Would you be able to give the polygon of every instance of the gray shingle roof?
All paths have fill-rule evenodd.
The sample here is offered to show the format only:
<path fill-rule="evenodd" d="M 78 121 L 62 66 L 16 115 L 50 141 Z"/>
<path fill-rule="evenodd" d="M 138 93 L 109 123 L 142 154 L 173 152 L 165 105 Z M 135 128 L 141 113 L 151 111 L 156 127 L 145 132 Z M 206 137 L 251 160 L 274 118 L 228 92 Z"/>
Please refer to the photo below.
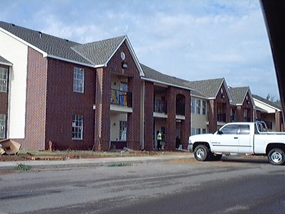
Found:
<path fill-rule="evenodd" d="M 254 98 L 263 102 L 269 105 L 271 105 L 271 106 L 280 110 L 282 110 L 281 104 L 273 102 L 271 102 L 271 101 L 261 97 L 257 95 L 252 95 L 253 97 Z"/>
<path fill-rule="evenodd" d="M 187 83 L 188 83 L 188 81 L 178 78 L 172 76 L 166 75 L 151 68 L 145 65 L 141 64 L 141 67 L 145 75 L 143 78 L 145 79 L 149 79 L 151 81 L 155 81 L 163 83 L 178 86 L 176 87 L 186 88 L 190 90 L 192 90 L 191 89 Z"/>
<path fill-rule="evenodd" d="M 187 83 L 189 87 L 194 89 L 206 97 L 211 98 L 213 98 L 217 96 L 218 92 L 222 85 L 225 80 L 224 78 L 219 78 L 217 79 L 202 80 L 196 81 L 190 81 Z"/>
<path fill-rule="evenodd" d="M 51 56 L 57 57 L 86 64 L 91 64 L 91 63 L 71 49 L 71 47 L 80 44 L 75 42 L 53 36 L 37 31 L 31 30 L 29 29 L 4 22 L 0 22 L 0 28 L 1 28 L 21 39 Z"/>
<path fill-rule="evenodd" d="M 110 39 L 94 42 L 86 44 L 78 45 L 71 47 L 74 50 L 85 58 L 90 62 L 95 65 L 103 65 L 108 62 L 108 61 L 113 54 L 114 54 L 117 49 L 122 43 L 125 40 L 126 36 L 120 36 L 122 37 L 118 37 Z"/>
<path fill-rule="evenodd" d="M 13 64 L 4 58 L 5 57 L 0 56 L 0 64 L 11 65 Z"/>
<path fill-rule="evenodd" d="M 245 99 L 246 95 L 249 91 L 249 87 L 234 87 L 236 88 L 229 87 L 229 91 L 231 95 L 232 100 L 232 104 L 235 105 L 242 105 Z"/>

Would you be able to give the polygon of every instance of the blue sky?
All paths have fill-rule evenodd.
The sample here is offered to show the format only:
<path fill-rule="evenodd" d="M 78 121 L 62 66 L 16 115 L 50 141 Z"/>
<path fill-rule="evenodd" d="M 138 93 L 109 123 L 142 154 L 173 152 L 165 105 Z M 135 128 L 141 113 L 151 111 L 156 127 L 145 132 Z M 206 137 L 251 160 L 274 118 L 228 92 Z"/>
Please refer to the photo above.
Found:
<path fill-rule="evenodd" d="M 81 43 L 94 42 L 127 34 L 140 62 L 163 73 L 192 81 L 225 77 L 228 85 L 233 87 L 250 86 L 252 93 L 264 97 L 269 94 L 275 99 L 279 99 L 279 94 L 270 46 L 259 0 L 119 0 L 24 0 L 0 0 L 1 11 L 0 20 L 74 41 Z"/>

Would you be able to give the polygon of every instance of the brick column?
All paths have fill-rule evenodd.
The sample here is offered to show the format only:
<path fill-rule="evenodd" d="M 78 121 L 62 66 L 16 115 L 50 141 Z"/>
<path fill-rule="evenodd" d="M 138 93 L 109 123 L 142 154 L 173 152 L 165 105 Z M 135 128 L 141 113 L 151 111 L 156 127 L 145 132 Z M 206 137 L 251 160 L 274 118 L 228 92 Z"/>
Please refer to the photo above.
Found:
<path fill-rule="evenodd" d="M 106 71 L 102 68 L 98 68 L 96 72 L 96 88 L 95 103 L 96 107 L 95 114 L 95 128 L 94 133 L 95 149 L 97 150 L 101 150 L 105 151 L 111 149 L 109 148 L 110 130 L 110 105 L 111 81 L 111 77 L 108 71 Z"/>
<path fill-rule="evenodd" d="M 190 91 L 186 91 L 185 89 L 185 93 L 183 93 L 185 97 L 185 119 L 181 124 L 181 142 L 183 149 L 187 149 L 188 144 L 188 140 L 191 132 L 191 104 Z"/>
<path fill-rule="evenodd" d="M 166 144 L 165 145 L 165 149 L 167 150 L 171 150 L 175 149 L 176 137 L 176 97 L 175 88 L 171 87 L 170 86 L 167 90 L 166 98 L 167 102 L 167 117 L 165 139 Z"/>
<path fill-rule="evenodd" d="M 140 102 L 141 96 L 140 94 L 141 90 L 141 86 L 140 88 L 141 83 L 139 78 L 133 77 L 135 78 L 129 78 L 129 90 L 132 94 L 132 107 L 133 111 L 132 113 L 128 113 L 128 118 L 127 137 L 127 141 L 128 147 L 132 149 L 137 150 L 141 149 L 140 140 Z"/>
<path fill-rule="evenodd" d="M 152 82 L 145 82 L 145 92 L 144 112 L 144 125 L 145 137 L 144 135 L 145 143 L 145 147 L 144 149 L 149 151 L 152 150 L 153 150 L 154 146 L 153 144 L 154 140 L 154 133 L 153 126 L 154 120 L 153 116 L 154 106 L 154 86 Z"/>
<path fill-rule="evenodd" d="M 209 133 L 212 133 L 217 130 L 217 114 L 216 101 L 214 100 L 210 100 L 209 103 Z"/>

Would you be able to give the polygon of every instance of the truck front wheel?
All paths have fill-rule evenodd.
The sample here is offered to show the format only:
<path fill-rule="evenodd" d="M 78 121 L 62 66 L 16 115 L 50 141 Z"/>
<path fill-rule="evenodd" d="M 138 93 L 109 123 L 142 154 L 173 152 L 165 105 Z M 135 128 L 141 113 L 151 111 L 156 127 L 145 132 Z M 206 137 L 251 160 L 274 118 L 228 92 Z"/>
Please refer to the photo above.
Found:
<path fill-rule="evenodd" d="M 207 160 L 208 157 L 209 159 L 210 152 L 208 148 L 204 145 L 198 145 L 194 150 L 194 155 L 195 159 L 199 161 L 203 161 Z"/>
<path fill-rule="evenodd" d="M 273 148 L 275 149 L 271 149 L 268 154 L 268 159 L 270 163 L 270 164 L 275 165 L 283 165 L 285 161 L 285 155 L 283 150 L 278 148 Z"/>

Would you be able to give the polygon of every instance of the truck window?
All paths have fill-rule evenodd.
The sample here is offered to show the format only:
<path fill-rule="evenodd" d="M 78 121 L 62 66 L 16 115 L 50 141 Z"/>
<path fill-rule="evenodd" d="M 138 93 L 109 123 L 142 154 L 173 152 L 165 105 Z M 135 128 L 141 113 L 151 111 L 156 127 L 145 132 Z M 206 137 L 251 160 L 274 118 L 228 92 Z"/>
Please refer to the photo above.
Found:
<path fill-rule="evenodd" d="M 250 126 L 248 125 L 240 125 L 239 127 L 240 129 L 239 134 L 250 134 Z"/>
<path fill-rule="evenodd" d="M 239 129 L 239 126 L 235 124 L 229 124 L 231 125 L 227 125 L 221 128 L 220 131 L 224 134 L 237 134 Z"/>

